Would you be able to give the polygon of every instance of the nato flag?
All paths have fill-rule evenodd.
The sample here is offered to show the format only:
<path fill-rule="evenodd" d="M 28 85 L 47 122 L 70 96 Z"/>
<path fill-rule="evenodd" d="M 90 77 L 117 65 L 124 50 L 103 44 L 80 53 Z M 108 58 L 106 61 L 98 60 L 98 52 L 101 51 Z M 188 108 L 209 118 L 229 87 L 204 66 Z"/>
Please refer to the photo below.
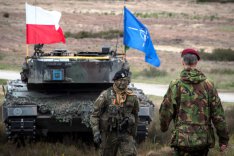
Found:
<path fill-rule="evenodd" d="M 160 65 L 160 61 L 157 55 L 152 42 L 150 36 L 148 29 L 129 11 L 125 6 L 124 8 L 124 45 L 136 49 L 145 53 L 145 62 L 146 62 L 154 66 L 159 67 Z"/>

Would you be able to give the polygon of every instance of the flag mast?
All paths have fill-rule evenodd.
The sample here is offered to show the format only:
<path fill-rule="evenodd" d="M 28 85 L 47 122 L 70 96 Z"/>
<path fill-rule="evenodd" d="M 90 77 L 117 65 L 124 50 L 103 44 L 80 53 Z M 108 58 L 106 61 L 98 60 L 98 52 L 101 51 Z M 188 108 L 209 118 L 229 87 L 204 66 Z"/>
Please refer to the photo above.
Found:
<path fill-rule="evenodd" d="M 124 9 L 123 9 L 121 18 L 119 23 L 118 27 L 119 31 L 120 29 L 122 21 L 124 25 L 123 18 L 124 20 Z M 122 52 L 121 51 L 122 54 L 121 55 L 124 60 L 126 60 L 126 50 L 124 45 Z M 115 53 L 117 53 L 118 46 L 120 34 L 117 34 L 117 39 L 115 49 Z M 124 8 L 125 6 L 125 1 L 127 0 L 122 1 L 124 2 Z M 122 28 L 123 30 L 123 27 Z"/>
<path fill-rule="evenodd" d="M 30 56 L 29 55 L 28 50 L 28 44 L 26 44 L 26 57 Z"/>
<path fill-rule="evenodd" d="M 29 56 L 29 44 L 26 43 L 26 57 L 28 57 Z M 36 7 L 35 7 L 35 19 L 36 19 Z M 34 1 L 34 5 L 36 5 L 37 4 L 36 0 Z M 26 38 L 27 38 L 27 28 L 26 28 Z M 26 17 L 26 18 L 28 18 Z M 35 40 L 37 40 L 35 39 Z M 27 3 L 27 2 L 26 2 Z M 27 15 L 26 16 L 27 16 Z M 36 35 L 35 35 L 36 36 Z"/>
<path fill-rule="evenodd" d="M 124 43 L 124 47 L 123 48 L 125 49 L 123 50 L 123 54 L 126 61 L 126 47 Z M 122 18 L 124 20 L 124 9 L 126 4 L 126 0 L 124 0 L 123 17 Z M 123 30 L 123 36 L 124 36 L 124 30 Z M 122 21 L 123 22 L 123 25 L 124 25 L 124 21 Z M 124 26 L 123 26 L 123 29 L 124 29 Z M 123 39 L 125 38 L 123 37 Z"/>

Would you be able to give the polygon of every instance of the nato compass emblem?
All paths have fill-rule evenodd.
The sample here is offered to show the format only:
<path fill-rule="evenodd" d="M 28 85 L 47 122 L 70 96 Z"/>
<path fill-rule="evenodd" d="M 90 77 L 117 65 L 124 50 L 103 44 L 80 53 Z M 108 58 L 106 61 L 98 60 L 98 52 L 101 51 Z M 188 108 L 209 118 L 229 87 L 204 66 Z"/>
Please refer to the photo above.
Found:
<path fill-rule="evenodd" d="M 142 47 L 144 47 L 147 39 L 148 37 L 148 31 L 142 28 L 140 29 L 135 28 L 131 27 L 127 27 L 132 30 L 139 31 L 139 34 L 141 38 L 143 41 Z"/>

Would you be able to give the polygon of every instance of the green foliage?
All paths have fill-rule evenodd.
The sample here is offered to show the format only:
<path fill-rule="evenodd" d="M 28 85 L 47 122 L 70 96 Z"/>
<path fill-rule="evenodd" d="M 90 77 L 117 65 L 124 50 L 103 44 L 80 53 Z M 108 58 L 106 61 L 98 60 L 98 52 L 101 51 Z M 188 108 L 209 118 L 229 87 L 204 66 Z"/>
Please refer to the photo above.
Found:
<path fill-rule="evenodd" d="M 206 74 L 208 78 L 212 80 L 217 88 L 217 89 L 221 89 L 221 90 L 233 92 L 234 90 L 234 83 L 233 78 L 234 74 L 231 74 L 231 71 L 227 70 L 227 72 L 225 71 L 224 70 L 223 75 L 221 69 L 219 70 L 217 70 L 217 73 L 213 73 L 207 72 L 207 74 Z M 226 73 L 228 72 L 229 72 L 228 74 Z"/>
<path fill-rule="evenodd" d="M 231 82 L 229 85 L 229 87 L 233 87 L 234 89 L 234 82 Z"/>
<path fill-rule="evenodd" d="M 142 73 L 142 75 L 145 75 L 147 77 L 157 77 L 158 75 L 158 77 L 162 76 L 166 76 L 167 74 L 167 72 L 162 70 L 156 69 L 158 68 L 151 67 L 148 69 L 144 69 Z"/>
<path fill-rule="evenodd" d="M 5 58 L 4 54 L 0 53 L 0 60 L 3 60 L 4 56 Z"/>
<path fill-rule="evenodd" d="M 193 20 L 208 20 L 212 21 L 216 19 L 218 19 L 220 18 L 216 15 L 218 14 L 213 15 L 205 16 L 198 14 L 193 14 L 193 15 L 185 13 L 177 13 L 167 12 L 163 11 L 165 12 L 159 12 L 143 13 L 139 13 L 137 12 L 133 14 L 137 17 L 144 18 L 183 18 Z"/>
<path fill-rule="evenodd" d="M 7 84 L 7 80 L 4 79 L 0 79 L 0 85 L 6 85 Z"/>
<path fill-rule="evenodd" d="M 7 70 L 20 71 L 21 69 L 21 65 L 12 64 L 6 63 L 7 64 L 3 63 L 0 63 L 0 70 Z"/>
<path fill-rule="evenodd" d="M 211 69 L 210 73 L 213 74 L 221 74 L 221 75 L 225 74 L 230 75 L 234 74 L 234 70 L 230 69 Z"/>
<path fill-rule="evenodd" d="M 234 26 L 232 25 L 225 25 L 227 26 L 223 25 L 220 27 L 221 32 L 222 31 L 230 32 L 234 32 Z"/>
<path fill-rule="evenodd" d="M 123 37 L 123 31 L 117 30 L 109 30 L 107 31 L 94 32 L 82 31 L 77 33 L 65 32 L 65 37 L 67 38 L 71 37 L 70 38 L 80 39 L 87 38 L 96 38 L 111 39 L 117 38 L 117 36 L 122 37 Z"/>
<path fill-rule="evenodd" d="M 220 61 L 234 61 L 234 50 L 233 50 L 229 48 L 230 49 L 214 49 L 212 53 L 207 53 L 203 51 L 205 50 L 200 50 L 200 54 L 202 59 L 205 60 Z"/>
<path fill-rule="evenodd" d="M 167 75 L 167 72 L 163 70 L 160 70 L 156 68 L 152 67 L 148 68 L 150 69 L 146 69 L 146 68 L 139 72 L 134 72 L 132 76 L 134 77 L 132 78 L 141 77 L 153 78 L 158 77 L 163 77 Z"/>
<path fill-rule="evenodd" d="M 175 13 L 167 12 L 160 12 L 158 13 L 154 12 L 152 13 L 135 13 L 133 14 L 137 17 L 146 18 L 157 18 L 162 17 L 167 18 L 179 16 Z"/>
<path fill-rule="evenodd" d="M 217 19 L 219 18 L 215 15 L 211 15 L 210 17 L 210 21 L 214 21 L 212 20 Z"/>

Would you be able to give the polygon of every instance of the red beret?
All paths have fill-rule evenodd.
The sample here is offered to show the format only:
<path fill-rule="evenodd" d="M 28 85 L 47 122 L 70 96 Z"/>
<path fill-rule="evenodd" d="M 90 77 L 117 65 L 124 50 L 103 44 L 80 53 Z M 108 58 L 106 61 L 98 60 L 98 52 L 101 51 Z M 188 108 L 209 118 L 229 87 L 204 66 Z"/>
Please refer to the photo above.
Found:
<path fill-rule="evenodd" d="M 186 54 L 193 54 L 197 56 L 198 60 L 200 60 L 200 58 L 199 54 L 196 50 L 188 48 L 189 49 L 184 49 L 181 54 L 181 58 L 182 57 Z"/>

